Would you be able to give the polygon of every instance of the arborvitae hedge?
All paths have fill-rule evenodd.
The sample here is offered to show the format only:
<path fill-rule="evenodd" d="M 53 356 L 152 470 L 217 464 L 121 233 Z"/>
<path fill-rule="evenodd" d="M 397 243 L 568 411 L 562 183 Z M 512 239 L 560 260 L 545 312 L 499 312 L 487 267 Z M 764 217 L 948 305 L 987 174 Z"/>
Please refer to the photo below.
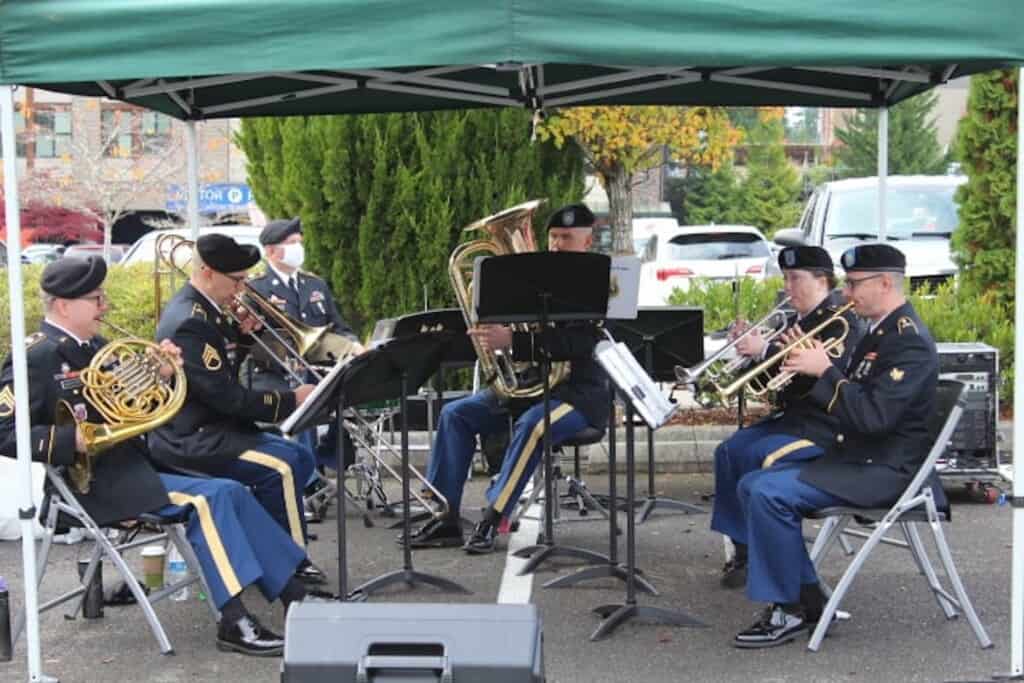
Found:
<path fill-rule="evenodd" d="M 238 141 L 248 156 L 249 181 L 259 206 L 271 217 L 301 215 L 307 249 L 307 268 L 329 280 L 346 318 L 356 327 L 367 331 L 377 319 L 421 310 L 425 304 L 432 308 L 453 305 L 454 299 L 447 278 L 447 259 L 454 246 L 465 238 L 460 230 L 474 220 L 527 199 L 545 197 L 549 202 L 536 215 L 535 228 L 540 226 L 554 207 L 581 199 L 583 191 L 582 157 L 572 145 L 557 151 L 551 144 L 530 143 L 530 115 L 517 110 L 473 111 L 347 116 L 294 117 L 283 119 L 244 119 Z"/>

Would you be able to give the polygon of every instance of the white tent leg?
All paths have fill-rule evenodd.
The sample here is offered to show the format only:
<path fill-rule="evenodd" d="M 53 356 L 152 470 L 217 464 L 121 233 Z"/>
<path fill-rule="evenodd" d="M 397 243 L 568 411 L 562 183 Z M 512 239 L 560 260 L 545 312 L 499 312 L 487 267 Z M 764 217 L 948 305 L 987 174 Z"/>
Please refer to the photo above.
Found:
<path fill-rule="evenodd" d="M 878 209 L 879 241 L 885 241 L 886 237 L 887 215 L 887 187 L 888 165 L 888 126 L 889 120 L 887 107 L 879 108 L 878 131 L 877 170 L 878 182 Z"/>
<path fill-rule="evenodd" d="M 1007 677 L 1019 678 L 1024 677 L 1024 508 L 1021 501 L 1024 496 L 1024 477 L 1017 470 L 1018 464 L 1024 472 L 1024 438 L 1014 440 L 1013 455 L 1014 459 L 1013 494 L 1012 570 L 1011 577 L 1011 667 Z M 1024 67 L 1018 71 L 1017 167 L 1016 186 L 1016 267 L 1015 304 L 1015 354 L 1024 353 L 1024 158 L 1024 98 L 1020 94 L 1020 88 L 1024 81 Z M 1023 434 L 1024 416 L 1024 372 L 1019 378 L 1015 372 L 1014 387 L 1014 429 L 1017 434 Z"/>
<path fill-rule="evenodd" d="M 187 209 L 188 225 L 191 231 L 191 240 L 196 241 L 199 236 L 199 182 L 198 159 L 198 143 L 197 122 L 187 120 L 186 125 L 187 188 Z"/>
<path fill-rule="evenodd" d="M 22 280 L 20 233 L 20 207 L 18 197 L 16 143 L 14 120 L 13 86 L 0 86 L 0 137 L 2 135 L 7 234 L 9 294 L 11 310 L 11 350 L 14 375 L 17 457 L 20 484 L 18 488 L 23 562 L 23 579 L 26 621 L 27 665 L 30 681 L 35 682 L 56 680 L 42 675 L 39 631 L 38 597 L 36 581 L 36 551 L 33 523 L 36 513 L 32 497 L 31 445 L 26 355 L 25 348 L 24 298 Z"/>

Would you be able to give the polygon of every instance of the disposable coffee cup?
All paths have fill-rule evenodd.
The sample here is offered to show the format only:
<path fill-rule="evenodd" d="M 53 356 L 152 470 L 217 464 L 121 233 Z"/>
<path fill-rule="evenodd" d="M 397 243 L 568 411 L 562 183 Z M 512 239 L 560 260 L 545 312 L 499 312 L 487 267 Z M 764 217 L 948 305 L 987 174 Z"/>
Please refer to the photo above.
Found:
<path fill-rule="evenodd" d="M 152 545 L 143 547 L 141 554 L 143 561 L 144 582 L 146 586 L 153 590 L 158 590 L 164 586 L 164 571 L 166 551 L 163 546 L 155 545 Z"/>

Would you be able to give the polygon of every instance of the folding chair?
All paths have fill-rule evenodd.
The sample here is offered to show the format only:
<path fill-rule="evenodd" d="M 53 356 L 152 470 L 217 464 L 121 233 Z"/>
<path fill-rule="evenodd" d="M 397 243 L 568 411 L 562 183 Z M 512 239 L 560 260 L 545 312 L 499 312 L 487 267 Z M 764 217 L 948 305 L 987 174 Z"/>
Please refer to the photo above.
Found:
<path fill-rule="evenodd" d="M 173 654 L 173 648 L 152 606 L 187 585 L 200 581 L 208 596 L 211 594 L 197 558 L 187 538 L 185 526 L 187 513 L 173 519 L 146 513 L 137 517 L 140 523 L 161 528 L 163 532 L 114 541 L 107 537 L 106 529 L 96 524 L 75 497 L 57 468 L 48 465 L 45 475 L 52 487 L 47 493 L 48 509 L 42 536 L 36 579 L 37 588 L 41 588 L 47 565 L 49 554 L 57 528 L 59 515 L 63 514 L 75 526 L 80 526 L 94 543 L 89 563 L 82 577 L 80 586 L 39 605 L 40 613 L 79 597 L 76 607 L 65 616 L 73 620 L 84 605 L 86 589 L 91 583 L 101 561 L 105 558 L 116 569 L 142 610 L 157 642 L 162 654 Z M 184 579 L 147 595 L 124 558 L 123 552 L 140 546 L 160 542 L 173 543 L 185 561 L 189 572 Z M 13 636 L 16 640 L 24 626 L 25 616 L 23 612 L 16 621 Z M 219 611 L 208 598 L 207 603 L 215 620 L 219 620 Z"/>
<path fill-rule="evenodd" d="M 982 648 L 992 647 L 992 643 L 978 618 L 957 571 L 940 523 L 949 520 L 949 514 L 937 510 L 931 485 L 936 461 L 946 448 L 963 412 L 963 383 L 940 379 L 936 398 L 937 409 L 931 425 L 934 438 L 931 450 L 912 480 L 895 504 L 890 509 L 872 509 L 853 507 L 828 507 L 808 515 L 808 519 L 825 520 L 809 555 L 816 568 L 849 524 L 857 520 L 874 522 L 875 526 L 853 558 L 833 591 L 812 635 L 807 648 L 817 652 L 846 593 L 871 551 L 880 543 L 890 541 L 885 536 L 892 527 L 898 527 L 906 540 L 906 545 L 948 620 L 964 612 Z M 935 545 L 953 594 L 943 588 L 925 550 L 917 528 L 918 524 L 927 524 L 931 530 Z"/>

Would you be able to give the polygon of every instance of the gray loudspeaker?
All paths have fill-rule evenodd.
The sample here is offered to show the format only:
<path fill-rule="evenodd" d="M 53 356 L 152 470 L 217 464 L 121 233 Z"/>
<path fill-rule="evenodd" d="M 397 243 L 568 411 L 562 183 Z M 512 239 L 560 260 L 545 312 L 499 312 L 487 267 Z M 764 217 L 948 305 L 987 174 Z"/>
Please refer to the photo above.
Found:
<path fill-rule="evenodd" d="M 544 673 L 541 623 L 535 605 L 305 602 L 292 605 L 286 619 L 285 647 L 281 678 L 282 683 L 420 683 L 426 681 L 453 683 L 484 681 L 488 683 L 544 683 Z"/>

